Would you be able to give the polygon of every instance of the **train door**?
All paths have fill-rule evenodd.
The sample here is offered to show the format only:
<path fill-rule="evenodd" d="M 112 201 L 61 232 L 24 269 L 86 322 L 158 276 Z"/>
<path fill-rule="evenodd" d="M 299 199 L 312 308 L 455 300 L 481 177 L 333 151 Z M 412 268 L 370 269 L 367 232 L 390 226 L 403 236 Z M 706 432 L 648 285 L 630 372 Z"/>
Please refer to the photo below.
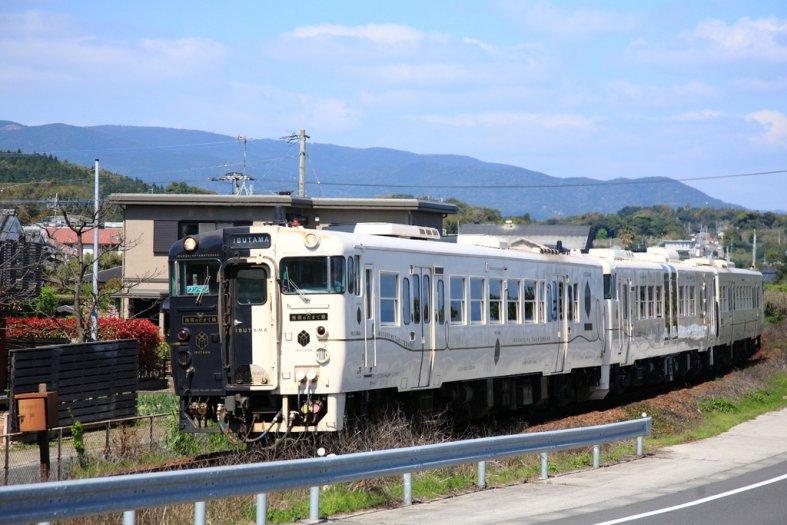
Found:
<path fill-rule="evenodd" d="M 413 267 L 411 276 L 413 309 L 413 329 L 416 334 L 416 348 L 420 349 L 418 387 L 428 387 L 430 383 L 435 344 L 435 320 L 433 302 L 434 293 L 432 283 L 432 272 L 430 268 L 420 267 Z"/>
<path fill-rule="evenodd" d="M 555 371 L 559 372 L 563 371 L 568 351 L 569 336 L 568 311 L 571 306 L 567 300 L 569 281 L 569 275 L 558 275 L 554 277 L 552 284 L 552 313 L 557 331 L 557 336 L 559 343 Z"/>
<path fill-rule="evenodd" d="M 374 330 L 374 323 L 375 287 L 373 266 L 369 264 L 364 265 L 363 282 L 363 313 L 364 323 L 363 327 L 364 347 L 364 373 L 370 373 L 376 364 L 376 340 Z"/>
<path fill-rule="evenodd" d="M 628 359 L 629 352 L 633 334 L 633 322 L 635 303 L 634 289 L 631 278 L 620 276 L 622 277 L 619 281 L 620 286 L 619 290 L 621 306 L 621 326 L 622 330 L 621 343 L 618 353 L 622 355 L 621 363 L 625 363 Z"/>
<path fill-rule="evenodd" d="M 272 350 L 275 357 L 275 349 L 265 349 L 267 341 L 265 335 L 269 333 L 271 317 L 267 286 L 270 273 L 267 265 L 234 265 L 225 270 L 226 288 L 230 297 L 225 296 L 224 313 L 228 336 L 228 352 L 229 384 L 240 385 L 262 384 L 269 385 L 275 376 L 276 362 L 255 361 L 255 352 L 260 359 L 264 355 L 270 359 L 265 350 Z M 272 367 L 275 375 L 270 377 Z"/>

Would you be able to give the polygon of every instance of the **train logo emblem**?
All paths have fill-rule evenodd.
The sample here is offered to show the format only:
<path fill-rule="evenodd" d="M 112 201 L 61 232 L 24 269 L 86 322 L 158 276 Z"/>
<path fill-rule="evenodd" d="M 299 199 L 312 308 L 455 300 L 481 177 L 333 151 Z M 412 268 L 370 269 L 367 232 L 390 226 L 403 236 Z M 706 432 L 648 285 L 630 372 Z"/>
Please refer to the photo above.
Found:
<path fill-rule="evenodd" d="M 208 345 L 208 335 L 204 332 L 199 332 L 196 336 L 195 341 L 196 347 L 200 350 L 205 350 Z"/>
<path fill-rule="evenodd" d="M 310 335 L 304 330 L 298 334 L 297 339 L 299 344 L 304 347 L 308 345 L 310 341 Z"/>

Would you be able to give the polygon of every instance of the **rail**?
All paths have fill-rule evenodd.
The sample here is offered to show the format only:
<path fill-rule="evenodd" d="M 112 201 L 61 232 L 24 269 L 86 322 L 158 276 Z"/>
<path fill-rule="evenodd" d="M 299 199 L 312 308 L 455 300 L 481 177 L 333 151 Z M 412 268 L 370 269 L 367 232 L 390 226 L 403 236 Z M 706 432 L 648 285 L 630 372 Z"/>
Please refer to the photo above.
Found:
<path fill-rule="evenodd" d="M 485 487 L 486 460 L 536 453 L 541 453 L 541 478 L 548 477 L 548 453 L 561 450 L 593 447 L 593 466 L 598 467 L 601 444 L 636 438 L 638 455 L 643 455 L 643 437 L 651 435 L 651 417 L 604 425 L 528 434 L 519 434 L 467 440 L 429 445 L 306 459 L 153 473 L 14 486 L 0 489 L 0 519 L 5 523 L 45 522 L 53 519 L 74 518 L 99 513 L 124 512 L 123 525 L 135 523 L 135 509 L 194 502 L 195 524 L 205 524 L 205 502 L 209 500 L 257 494 L 257 524 L 266 523 L 268 492 L 310 487 L 310 521 L 319 522 L 319 486 L 329 484 L 403 474 L 405 504 L 412 503 L 411 472 L 478 462 L 478 487 Z"/>

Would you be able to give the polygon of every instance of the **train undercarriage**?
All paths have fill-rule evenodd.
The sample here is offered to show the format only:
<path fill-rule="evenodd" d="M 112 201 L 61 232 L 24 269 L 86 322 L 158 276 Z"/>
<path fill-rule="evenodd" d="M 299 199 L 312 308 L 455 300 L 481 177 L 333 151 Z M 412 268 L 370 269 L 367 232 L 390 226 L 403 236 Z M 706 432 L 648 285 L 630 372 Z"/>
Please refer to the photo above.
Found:
<path fill-rule="evenodd" d="M 292 395 L 284 396 L 268 393 L 234 392 L 222 397 L 181 398 L 181 429 L 188 432 L 223 432 L 237 435 L 249 442 L 259 441 L 263 436 L 306 432 L 340 430 L 345 418 L 361 418 L 395 409 L 412 414 L 437 414 L 455 421 L 476 420 L 495 414 L 511 414 L 554 409 L 602 398 L 606 401 L 613 401 L 623 395 L 650 386 L 696 381 L 743 364 L 760 348 L 760 337 L 737 342 L 733 345 L 718 346 L 701 352 L 696 350 L 636 361 L 632 366 L 611 366 L 609 390 L 602 396 L 596 396 L 601 372 L 599 367 L 576 369 L 567 374 L 546 375 L 535 374 L 446 383 L 439 389 L 399 392 L 394 389 L 373 390 L 331 395 Z M 323 418 L 339 411 L 338 427 L 325 426 Z"/>

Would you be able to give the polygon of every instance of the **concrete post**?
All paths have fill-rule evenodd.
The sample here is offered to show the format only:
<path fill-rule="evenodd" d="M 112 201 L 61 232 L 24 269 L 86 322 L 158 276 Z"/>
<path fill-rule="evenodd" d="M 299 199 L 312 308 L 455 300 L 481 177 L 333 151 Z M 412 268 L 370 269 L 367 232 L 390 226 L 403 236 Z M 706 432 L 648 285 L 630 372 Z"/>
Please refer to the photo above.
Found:
<path fill-rule="evenodd" d="M 592 464 L 593 468 L 599 468 L 600 464 L 600 445 L 594 445 L 593 447 L 592 458 Z"/>
<path fill-rule="evenodd" d="M 479 461 L 477 471 L 477 487 L 481 489 L 485 488 L 486 484 L 486 461 Z"/>
<path fill-rule="evenodd" d="M 267 525 L 267 493 L 260 493 L 256 495 L 256 525 Z"/>
<path fill-rule="evenodd" d="M 548 457 L 547 453 L 540 453 L 540 480 L 544 480 L 548 479 Z"/>
<path fill-rule="evenodd" d="M 318 486 L 310 487 L 310 499 L 309 522 L 312 523 L 320 523 L 319 512 L 319 507 L 320 489 Z"/>

